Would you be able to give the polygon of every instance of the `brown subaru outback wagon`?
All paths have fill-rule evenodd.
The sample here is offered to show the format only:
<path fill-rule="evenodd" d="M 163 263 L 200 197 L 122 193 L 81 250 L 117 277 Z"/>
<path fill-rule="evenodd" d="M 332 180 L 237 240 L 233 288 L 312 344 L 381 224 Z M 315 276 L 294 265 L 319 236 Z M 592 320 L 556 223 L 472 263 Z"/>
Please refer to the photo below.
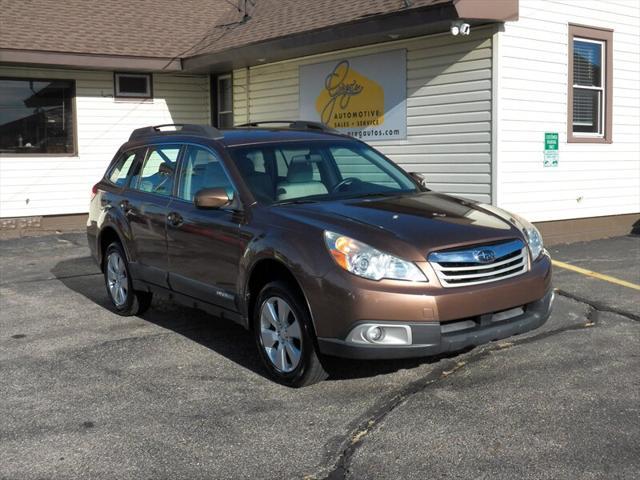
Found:
<path fill-rule="evenodd" d="M 107 292 L 117 313 L 136 316 L 148 308 L 155 292 L 239 323 L 252 331 L 261 358 L 272 377 L 291 386 L 307 385 L 325 378 L 323 355 L 369 359 L 383 359 L 424 356 L 459 350 L 535 329 L 548 319 L 552 305 L 551 262 L 536 228 L 524 219 L 495 207 L 428 191 L 419 175 L 408 173 L 368 145 L 310 122 L 294 121 L 266 127 L 255 124 L 222 131 L 207 126 L 185 125 L 150 127 L 135 130 L 115 156 L 103 179 L 93 187 L 88 226 L 89 247 L 104 273 Z"/>

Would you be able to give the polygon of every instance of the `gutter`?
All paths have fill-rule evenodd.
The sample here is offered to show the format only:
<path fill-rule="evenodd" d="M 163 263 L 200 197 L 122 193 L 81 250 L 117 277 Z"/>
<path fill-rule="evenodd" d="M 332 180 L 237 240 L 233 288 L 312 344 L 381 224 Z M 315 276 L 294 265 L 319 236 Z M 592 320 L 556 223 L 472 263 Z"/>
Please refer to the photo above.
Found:
<path fill-rule="evenodd" d="M 490 22 L 501 22 L 518 19 L 518 0 L 451 0 L 450 2 L 415 8 L 394 11 L 386 14 L 369 16 L 349 22 L 291 34 L 185 58 L 173 57 L 154 57 L 27 50 L 0 48 L 0 63 L 9 64 L 101 70 L 160 72 L 216 73 L 268 63 L 382 42 L 398 38 L 404 39 L 448 31 L 451 21 L 463 19 L 474 26 Z"/>
<path fill-rule="evenodd" d="M 31 65 L 54 67 L 62 67 L 97 70 L 108 70 L 157 72 L 161 71 L 172 72 L 183 71 L 182 60 L 178 58 L 148 57 L 134 56 L 72 53 L 44 51 L 8 49 L 0 49 L 0 63 L 4 64 Z"/>
<path fill-rule="evenodd" d="M 366 45 L 385 42 L 397 38 L 404 39 L 448 31 L 452 20 L 464 19 L 474 26 L 489 23 L 518 19 L 518 0 L 453 0 L 450 2 L 405 10 L 399 10 L 385 14 L 366 17 L 349 22 L 260 41 L 237 47 L 195 55 L 184 59 L 183 66 L 185 70 L 194 73 L 217 73 L 269 63 Z"/>

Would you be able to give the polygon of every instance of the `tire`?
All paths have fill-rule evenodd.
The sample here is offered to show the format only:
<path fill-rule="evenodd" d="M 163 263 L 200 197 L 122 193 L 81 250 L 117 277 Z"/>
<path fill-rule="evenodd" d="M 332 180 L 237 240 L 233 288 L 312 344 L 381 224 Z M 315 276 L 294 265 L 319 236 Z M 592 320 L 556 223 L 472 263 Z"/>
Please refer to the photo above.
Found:
<path fill-rule="evenodd" d="M 253 331 L 260 358 L 272 378 L 282 384 L 295 388 L 311 385 L 325 379 L 328 375 L 321 363 L 317 349 L 310 316 L 306 306 L 293 286 L 281 281 L 275 281 L 264 286 L 256 299 L 253 310 Z"/>
<path fill-rule="evenodd" d="M 148 309 L 151 303 L 152 297 L 150 292 L 134 291 L 128 263 L 123 248 L 119 242 L 113 242 L 107 247 L 104 257 L 103 269 L 106 289 L 109 298 L 114 309 L 119 315 L 126 316 L 140 315 Z"/>

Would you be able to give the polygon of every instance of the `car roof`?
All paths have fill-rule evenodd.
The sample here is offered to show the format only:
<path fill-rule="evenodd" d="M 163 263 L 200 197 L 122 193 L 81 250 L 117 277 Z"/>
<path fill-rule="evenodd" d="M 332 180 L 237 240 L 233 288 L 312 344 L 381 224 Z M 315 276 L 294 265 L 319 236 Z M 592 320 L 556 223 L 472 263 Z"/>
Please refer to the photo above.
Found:
<path fill-rule="evenodd" d="M 221 144 L 224 148 L 250 145 L 305 141 L 324 141 L 358 142 L 354 138 L 330 129 L 320 130 L 315 127 L 308 128 L 243 126 L 221 130 L 205 125 L 176 125 L 181 129 L 175 130 L 163 130 L 159 128 L 171 125 L 161 125 L 153 127 L 145 127 L 134 130 L 129 140 L 121 148 L 133 148 L 145 144 L 155 144 L 168 142 L 182 143 L 186 142 L 193 143 L 209 144 L 213 142 Z"/>
<path fill-rule="evenodd" d="M 299 130 L 287 128 L 261 128 L 250 127 L 246 128 L 237 128 L 222 130 L 222 137 L 216 140 L 228 147 L 264 143 L 271 143 L 297 141 L 338 140 L 354 141 L 352 137 L 335 133 L 312 130 Z"/>

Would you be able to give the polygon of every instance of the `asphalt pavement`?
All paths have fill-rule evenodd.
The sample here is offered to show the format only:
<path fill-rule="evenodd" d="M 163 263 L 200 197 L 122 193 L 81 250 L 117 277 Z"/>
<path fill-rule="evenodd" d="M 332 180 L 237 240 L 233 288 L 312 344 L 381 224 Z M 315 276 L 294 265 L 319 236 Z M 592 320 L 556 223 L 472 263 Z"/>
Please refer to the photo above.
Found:
<path fill-rule="evenodd" d="M 90 258 L 83 235 L 69 234 L 0 241 L 0 479 L 85 478 L 125 479 L 202 478 L 329 478 L 388 479 L 409 478 L 636 479 L 640 470 L 640 291 L 555 268 L 555 285 L 559 290 L 552 318 L 539 330 L 446 358 L 367 362 L 331 360 L 329 380 L 305 389 L 290 389 L 271 382 L 260 365 L 250 335 L 239 326 L 158 298 L 142 317 L 120 317 L 110 311 L 101 275 Z M 553 258 L 639 284 L 640 236 L 553 247 Z"/>
<path fill-rule="evenodd" d="M 618 279 L 640 285 L 640 236 L 630 236 L 576 243 L 550 247 L 550 252 L 553 258 L 583 269 L 594 271 L 600 274 L 612 276 Z M 620 287 L 616 284 L 604 281 L 563 268 L 555 268 L 554 273 L 555 284 L 567 295 L 582 299 L 590 303 L 594 303 L 603 308 L 624 313 L 630 313 L 640 319 L 640 292 Z"/>

